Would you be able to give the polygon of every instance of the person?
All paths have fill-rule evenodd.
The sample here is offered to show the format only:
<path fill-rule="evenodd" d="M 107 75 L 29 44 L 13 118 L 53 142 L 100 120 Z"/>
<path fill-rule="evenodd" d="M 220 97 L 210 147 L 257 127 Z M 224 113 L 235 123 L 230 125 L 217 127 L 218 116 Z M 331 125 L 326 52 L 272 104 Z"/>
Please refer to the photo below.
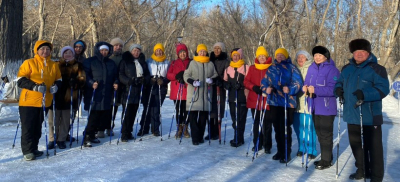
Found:
<path fill-rule="evenodd" d="M 86 43 L 82 40 L 73 40 L 71 44 L 71 47 L 73 47 L 75 52 L 75 58 L 78 62 L 83 63 L 86 58 L 85 53 L 85 52 L 87 48 L 87 47 Z"/>
<path fill-rule="evenodd" d="M 25 60 L 20 67 L 17 74 L 18 80 L 18 87 L 22 88 L 19 101 L 19 110 L 21 125 L 21 149 L 25 160 L 28 161 L 34 160 L 38 157 L 42 156 L 43 152 L 38 150 L 39 139 L 41 138 L 42 123 L 44 120 L 45 115 L 44 113 L 51 104 L 53 96 L 61 85 L 62 77 L 58 65 L 50 59 L 53 46 L 50 42 L 43 40 L 38 40 L 35 44 L 33 51 L 35 55 L 33 58 Z"/>
<path fill-rule="evenodd" d="M 149 133 L 150 125 L 152 126 L 151 131 L 154 136 L 160 136 L 161 112 L 161 108 L 164 101 L 167 93 L 169 80 L 166 78 L 169 65 L 169 61 L 166 59 L 165 50 L 164 46 L 160 42 L 153 47 L 153 53 L 150 58 L 146 61 L 150 73 L 151 81 L 147 84 L 143 95 L 143 99 L 144 107 L 142 117 L 140 124 L 141 126 L 138 136 L 142 136 Z"/>
<path fill-rule="evenodd" d="M 62 84 L 58 91 L 55 95 L 55 114 L 54 121 L 49 119 L 49 139 L 48 148 L 50 149 L 54 148 L 54 140 L 57 139 L 57 146 L 61 149 L 65 149 L 66 147 L 65 141 L 70 141 L 70 138 L 67 138 L 68 133 L 70 125 L 71 113 L 73 116 L 78 107 L 78 90 L 83 88 L 85 84 L 86 80 L 86 76 L 83 70 L 83 65 L 75 60 L 74 53 L 75 55 L 74 49 L 69 46 L 64 46 L 60 52 L 62 56 L 58 64 L 62 77 Z M 54 123 L 55 125 L 56 136 L 54 139 L 54 134 L 53 129 Z M 71 101 L 71 91 L 72 93 L 72 104 Z M 49 112 L 53 112 L 50 109 Z"/>
<path fill-rule="evenodd" d="M 188 50 L 185 44 L 179 43 L 176 46 L 176 51 L 178 58 L 170 63 L 170 66 L 167 73 L 167 79 L 171 81 L 170 86 L 170 99 L 174 101 L 176 113 L 175 115 L 177 127 L 178 129 L 175 135 L 175 138 L 180 138 L 183 132 L 185 139 L 190 137 L 187 124 L 185 127 L 185 120 L 187 116 L 186 106 L 187 94 L 187 84 L 184 82 L 183 75 L 191 60 L 189 57 Z"/>
<path fill-rule="evenodd" d="M 256 53 L 255 64 L 250 66 L 247 74 L 244 81 L 244 85 L 249 91 L 246 104 L 247 108 L 250 108 L 254 122 L 253 127 L 253 142 L 254 146 L 252 149 L 254 152 L 256 149 L 258 139 L 258 150 L 265 148 L 265 153 L 270 154 L 272 146 L 272 123 L 266 123 L 266 115 L 262 118 L 262 112 L 267 104 L 267 101 L 265 97 L 262 97 L 262 93 L 260 85 L 263 78 L 268 68 L 272 63 L 272 58 L 268 54 L 267 50 L 262 46 L 258 46 Z M 262 122 L 263 129 L 259 133 L 260 120 L 262 119 Z"/>
<path fill-rule="evenodd" d="M 214 65 L 218 75 L 213 81 L 212 88 L 212 106 L 210 128 L 210 132 L 211 136 L 208 135 L 203 138 L 207 141 L 210 137 L 213 141 L 219 139 L 220 135 L 221 121 L 224 117 L 225 106 L 226 98 L 226 91 L 223 86 L 224 80 L 223 82 L 223 77 L 225 69 L 229 66 L 230 61 L 228 60 L 228 56 L 225 50 L 225 46 L 223 42 L 218 42 L 213 45 L 213 50 L 210 54 L 210 60 Z M 219 106 L 218 105 L 217 95 L 219 90 L 220 97 Z M 218 121 L 218 106 L 220 111 L 219 115 L 220 121 Z"/>
<path fill-rule="evenodd" d="M 119 66 L 119 79 L 124 89 L 122 93 L 122 100 L 123 110 L 127 110 L 121 115 L 126 117 L 122 120 L 121 138 L 121 142 L 128 142 L 128 140 L 134 139 L 134 136 L 132 135 L 133 127 L 140 103 L 140 96 L 144 94 L 142 88 L 144 83 L 148 80 L 150 75 L 149 70 L 145 61 L 145 57 L 143 53 L 141 53 L 141 46 L 138 44 L 133 44 L 129 47 L 129 51 L 124 52 L 122 55 L 122 59 Z M 127 103 L 127 109 L 125 107 Z"/>
<path fill-rule="evenodd" d="M 202 44 L 198 44 L 196 51 L 197 55 L 193 59 L 184 73 L 184 80 L 187 84 L 188 82 L 186 108 L 189 114 L 187 122 L 185 123 L 190 122 L 191 131 L 192 139 L 192 145 L 198 145 L 204 142 L 203 136 L 205 131 L 206 121 L 211 121 L 207 118 L 209 118 L 209 113 L 211 110 L 211 101 L 212 89 L 210 89 L 210 85 L 213 84 L 213 78 L 217 77 L 218 75 L 212 62 L 210 62 L 206 45 Z"/>
<path fill-rule="evenodd" d="M 309 68 L 306 77 L 304 81 L 303 92 L 309 95 L 308 103 L 312 116 L 320 145 L 321 156 L 321 160 L 315 162 L 315 168 L 321 170 L 328 169 L 332 165 L 333 131 L 333 126 L 335 117 L 337 113 L 337 105 L 334 93 L 334 87 L 339 76 L 340 72 L 336 67 L 334 61 L 331 59 L 329 50 L 322 46 L 317 46 L 312 49 L 312 54 L 314 58 L 314 61 Z"/>
<path fill-rule="evenodd" d="M 273 156 L 273 160 L 278 160 L 282 163 L 286 163 L 291 160 L 292 132 L 291 126 L 293 122 L 294 111 L 297 106 L 296 101 L 296 96 L 303 84 L 303 80 L 299 71 L 292 63 L 289 54 L 285 48 L 278 48 L 275 52 L 275 59 L 272 65 L 268 69 L 264 77 L 261 82 L 262 93 L 267 94 L 269 107 L 270 109 L 266 111 L 266 123 L 273 123 L 275 134 L 275 138 L 277 145 L 278 152 Z M 287 133 L 287 138 L 285 137 L 285 133 Z"/>
<path fill-rule="evenodd" d="M 357 171 L 349 176 L 350 179 L 355 180 L 366 178 L 371 178 L 371 181 L 382 181 L 384 176 L 384 164 L 382 138 L 382 126 L 383 122 L 382 109 L 382 99 L 389 94 L 389 86 L 388 75 L 385 68 L 378 64 L 377 58 L 371 51 L 371 45 L 369 41 L 365 39 L 355 39 L 349 42 L 349 50 L 353 55 L 348 64 L 343 67 L 339 78 L 335 86 L 335 94 L 343 103 L 343 119 L 347 124 L 349 140 L 353 155 L 356 161 L 355 163 Z M 361 116 L 362 111 L 362 123 Z"/>
<path fill-rule="evenodd" d="M 227 91 L 228 89 L 228 97 L 231 119 L 232 117 L 232 126 L 234 129 L 234 138 L 230 141 L 231 147 L 238 147 L 244 144 L 244 134 L 246 123 L 247 114 L 248 110 L 246 106 L 246 100 L 249 90 L 244 87 L 244 80 L 249 70 L 249 66 L 245 64 L 245 62 L 242 58 L 242 49 L 236 48 L 231 51 L 231 59 L 230 66 L 225 70 L 224 77 L 224 86 Z"/>
<path fill-rule="evenodd" d="M 317 138 L 314 125 L 314 121 L 311 120 L 308 104 L 306 102 L 308 96 L 303 92 L 298 92 L 297 99 L 297 107 L 294 114 L 293 124 L 293 128 L 296 134 L 299 147 L 297 154 L 298 157 L 302 157 L 307 151 L 308 159 L 313 159 L 317 156 L 316 143 Z M 302 76 L 303 82 L 310 66 L 313 62 L 313 58 L 306 50 L 301 50 L 296 53 L 296 58 L 295 65 L 299 70 Z"/>
<path fill-rule="evenodd" d="M 104 131 L 108 126 L 112 118 L 109 116 L 112 101 L 113 91 L 118 89 L 118 84 L 119 82 L 117 73 L 117 67 L 114 62 L 109 58 L 113 52 L 113 47 L 111 44 L 104 42 L 99 42 L 95 44 L 94 51 L 94 56 L 87 59 L 83 63 L 86 76 L 86 86 L 84 92 L 84 109 L 89 111 L 89 107 L 91 108 L 87 126 L 84 132 L 84 147 L 92 147 L 92 143 L 101 143 L 95 136 L 96 131 L 104 133 Z M 93 103 L 90 102 L 93 96 Z"/>

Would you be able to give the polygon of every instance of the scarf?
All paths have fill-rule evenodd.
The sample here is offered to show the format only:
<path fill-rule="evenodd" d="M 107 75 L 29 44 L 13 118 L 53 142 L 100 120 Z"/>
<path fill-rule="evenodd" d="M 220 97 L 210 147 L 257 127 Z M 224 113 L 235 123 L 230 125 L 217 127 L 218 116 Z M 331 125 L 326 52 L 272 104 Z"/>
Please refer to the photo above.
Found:
<path fill-rule="evenodd" d="M 206 56 L 194 56 L 193 60 L 194 60 L 201 63 L 208 63 L 210 60 L 210 58 Z"/>
<path fill-rule="evenodd" d="M 255 65 L 256 69 L 260 70 L 264 70 L 268 68 L 271 64 L 272 63 L 268 64 L 259 64 L 255 63 Z"/>
<path fill-rule="evenodd" d="M 240 60 L 236 62 L 236 63 L 232 61 L 230 62 L 230 66 L 234 68 L 238 68 L 244 65 L 245 64 L 244 60 L 240 59 Z"/>
<path fill-rule="evenodd" d="M 151 57 L 154 61 L 158 62 L 162 62 L 166 59 L 166 55 L 164 54 L 165 55 L 158 57 L 159 56 L 155 56 L 155 54 L 152 54 Z"/>

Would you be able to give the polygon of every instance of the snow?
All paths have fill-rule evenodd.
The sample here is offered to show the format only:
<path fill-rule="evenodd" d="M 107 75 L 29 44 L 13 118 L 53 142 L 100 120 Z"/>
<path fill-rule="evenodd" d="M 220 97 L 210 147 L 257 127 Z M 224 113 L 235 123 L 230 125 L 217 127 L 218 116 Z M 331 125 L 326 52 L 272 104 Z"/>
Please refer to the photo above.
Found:
<path fill-rule="evenodd" d="M 233 131 L 230 120 L 227 121 L 227 128 L 226 145 L 220 145 L 217 140 L 213 140 L 210 145 L 206 142 L 197 146 L 192 145 L 191 139 L 184 138 L 181 144 L 173 138 L 176 128 L 172 129 L 171 138 L 167 139 L 173 111 L 173 102 L 167 98 L 162 109 L 163 127 L 163 142 L 161 138 L 150 135 L 143 136 L 143 141 L 130 142 L 117 144 L 118 135 L 114 136 L 110 146 L 108 138 L 101 139 L 102 143 L 96 144 L 91 148 L 80 149 L 80 145 L 73 143 L 72 148 L 58 149 L 54 157 L 54 150 L 49 150 L 50 155 L 48 160 L 45 155 L 29 162 L 23 160 L 20 144 L 20 128 L 17 134 L 16 147 L 12 149 L 13 142 L 18 119 L 18 107 L 4 107 L 0 113 L 0 181 L 283 181 L 349 181 L 348 176 L 355 171 L 354 160 L 348 140 L 346 122 L 341 122 L 342 137 L 340 141 L 339 176 L 336 180 L 336 147 L 333 151 L 334 157 L 334 166 L 322 171 L 314 169 L 313 160 L 309 165 L 308 172 L 302 165 L 302 158 L 295 158 L 295 152 L 291 152 L 294 159 L 287 166 L 271 159 L 276 150 L 275 140 L 272 149 L 272 154 L 265 154 L 262 150 L 252 163 L 251 143 L 248 158 L 246 155 L 252 123 L 250 112 L 248 116 L 245 135 L 245 145 L 237 148 L 230 147 L 229 142 L 233 137 Z M 400 114 L 397 99 L 388 95 L 383 101 L 384 123 L 382 127 L 385 163 L 385 174 L 384 181 L 399 181 L 400 177 L 400 123 Z M 79 142 L 82 138 L 81 134 L 86 124 L 87 111 L 80 119 L 79 132 Z M 39 150 L 45 151 L 45 136 L 43 132 L 39 145 Z M 298 144 L 293 131 L 293 151 L 297 150 Z M 116 122 L 115 132 L 120 131 L 120 123 Z M 121 107 L 117 115 L 116 121 L 120 121 L 121 113 Z M 337 140 L 337 128 L 334 127 L 334 140 Z M 76 138 L 76 121 L 73 132 Z M 337 117 L 334 125 L 337 125 Z"/>

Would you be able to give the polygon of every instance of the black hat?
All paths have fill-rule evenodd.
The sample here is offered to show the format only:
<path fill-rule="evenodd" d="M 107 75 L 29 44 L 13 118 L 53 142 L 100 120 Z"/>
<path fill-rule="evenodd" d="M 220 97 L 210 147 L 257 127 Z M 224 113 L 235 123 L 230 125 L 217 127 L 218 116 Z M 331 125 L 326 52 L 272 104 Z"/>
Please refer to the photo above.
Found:
<path fill-rule="evenodd" d="M 312 54 L 313 56 L 317 53 L 324 55 L 327 59 L 328 60 L 330 60 L 330 54 L 329 50 L 325 47 L 321 46 L 317 46 L 312 49 Z"/>
<path fill-rule="evenodd" d="M 364 50 L 370 53 L 371 51 L 371 45 L 369 41 L 365 39 L 356 39 L 352 40 L 349 44 L 349 48 L 351 53 L 352 53 L 357 50 Z"/>
<path fill-rule="evenodd" d="M 39 46 L 38 46 L 37 50 L 39 50 L 41 47 L 46 46 L 50 48 L 51 51 L 52 47 L 51 44 L 46 42 L 47 43 L 44 43 Z"/>

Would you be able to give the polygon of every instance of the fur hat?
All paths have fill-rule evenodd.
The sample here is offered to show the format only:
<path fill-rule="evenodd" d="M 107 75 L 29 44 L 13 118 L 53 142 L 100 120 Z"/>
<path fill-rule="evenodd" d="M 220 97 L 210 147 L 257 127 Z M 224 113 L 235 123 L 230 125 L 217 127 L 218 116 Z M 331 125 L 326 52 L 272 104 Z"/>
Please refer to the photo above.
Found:
<path fill-rule="evenodd" d="M 326 60 L 330 60 L 330 54 L 329 50 L 325 47 L 321 46 L 315 46 L 312 50 L 312 54 L 313 56 L 318 53 L 323 55 L 328 59 Z"/>
<path fill-rule="evenodd" d="M 199 53 L 200 50 L 206 50 L 204 51 L 208 52 L 207 47 L 205 44 L 200 44 L 197 46 L 196 53 Z"/>
<path fill-rule="evenodd" d="M 232 58 L 234 54 L 239 53 L 239 59 L 242 59 L 242 56 L 243 52 L 241 48 L 234 48 L 231 52 L 231 56 Z"/>
<path fill-rule="evenodd" d="M 267 57 L 269 56 L 268 52 L 266 50 L 263 46 L 259 46 L 257 49 L 256 53 L 256 57 L 257 59 L 259 55 L 263 55 Z"/>
<path fill-rule="evenodd" d="M 110 43 L 111 45 L 116 46 L 114 45 L 119 44 L 123 46 L 124 44 L 124 42 L 119 38 L 115 38 L 111 40 Z"/>
<path fill-rule="evenodd" d="M 129 47 L 129 51 L 132 52 L 132 50 L 136 48 L 140 50 L 142 50 L 142 49 L 141 45 L 137 44 L 133 44 Z"/>
<path fill-rule="evenodd" d="M 349 44 L 349 49 L 351 53 L 352 53 L 357 50 L 364 50 L 370 53 L 371 53 L 371 45 L 369 41 L 365 39 L 356 39 L 352 40 Z"/>
<path fill-rule="evenodd" d="M 220 47 L 221 49 L 221 51 L 225 51 L 225 47 L 224 43 L 220 42 L 218 42 L 213 45 L 213 49 L 216 47 Z"/>
<path fill-rule="evenodd" d="M 274 56 L 275 54 L 275 59 L 277 55 L 278 54 L 280 53 L 284 55 L 287 60 L 289 58 L 289 54 L 287 50 L 284 48 L 278 48 L 275 52 Z"/>

